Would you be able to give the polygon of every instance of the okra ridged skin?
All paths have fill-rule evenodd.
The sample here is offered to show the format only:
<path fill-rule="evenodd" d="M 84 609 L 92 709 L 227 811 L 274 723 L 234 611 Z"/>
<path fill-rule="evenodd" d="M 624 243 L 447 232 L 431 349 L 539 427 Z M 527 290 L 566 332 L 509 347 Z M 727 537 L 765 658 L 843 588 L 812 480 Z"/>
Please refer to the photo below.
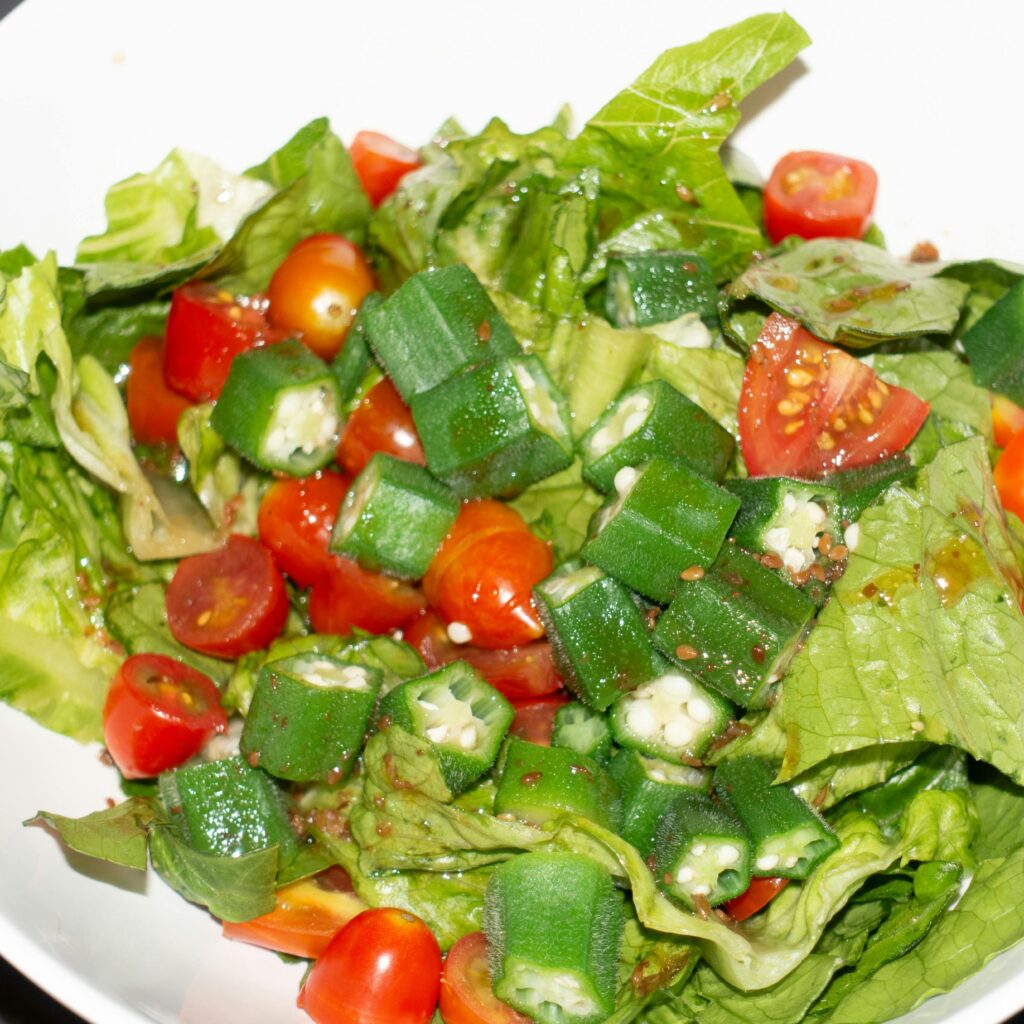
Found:
<path fill-rule="evenodd" d="M 655 458 L 636 470 L 631 480 L 622 482 L 623 489 L 595 514 L 589 538 L 579 555 L 646 597 L 661 604 L 668 604 L 679 589 L 681 572 L 692 567 L 708 568 L 718 554 L 741 502 L 734 495 L 684 465 Z"/>
<path fill-rule="evenodd" d="M 357 398 L 368 373 L 374 366 L 374 357 L 369 345 L 366 327 L 366 318 L 370 311 L 378 306 L 383 300 L 379 293 L 373 291 L 364 298 L 349 329 L 345 335 L 343 346 L 330 364 L 330 368 L 338 384 L 340 402 L 345 406 Z"/>
<path fill-rule="evenodd" d="M 606 310 L 607 318 L 619 328 L 644 327 L 670 322 L 688 313 L 697 313 L 707 325 L 717 328 L 719 323 L 717 304 L 718 292 L 710 266 L 700 255 L 672 250 L 610 255 L 607 262 Z"/>
<path fill-rule="evenodd" d="M 484 901 L 483 921 L 493 992 L 501 999 L 540 1024 L 600 1024 L 614 1012 L 620 950 L 625 924 L 624 898 L 605 869 L 581 854 L 531 852 L 518 855 L 498 865 L 489 880 Z"/>
<path fill-rule="evenodd" d="M 245 757 L 275 777 L 298 782 L 340 782 L 348 776 L 362 746 L 383 680 L 380 671 L 321 654 L 303 654 L 268 663 L 260 670 L 241 737 L 240 750 Z"/>
<path fill-rule="evenodd" d="M 689 674 L 740 706 L 756 709 L 766 706 L 775 685 L 801 642 L 818 608 L 813 601 L 755 558 L 727 543 L 718 558 L 701 578 L 681 581 L 680 589 L 668 608 L 659 615 L 653 635 L 654 645 Z"/>
<path fill-rule="evenodd" d="M 331 552 L 354 559 L 367 569 L 407 579 L 419 579 L 424 575 L 442 542 L 456 520 L 461 504 L 457 495 L 436 479 L 423 467 L 377 452 L 351 484 L 337 515 L 330 545 Z"/>
<path fill-rule="evenodd" d="M 832 510 L 833 518 L 842 525 L 855 523 L 864 511 L 878 500 L 894 484 L 911 480 L 918 472 L 905 453 L 899 453 L 891 457 L 868 466 L 835 471 L 824 476 L 820 483 L 831 487 L 837 496 Z"/>
<path fill-rule="evenodd" d="M 607 766 L 612 750 L 612 735 L 605 716 L 579 701 L 572 701 L 558 709 L 555 715 L 551 741 L 552 746 L 568 749 L 587 756 L 603 767 Z"/>
<path fill-rule="evenodd" d="M 825 821 L 785 785 L 775 784 L 775 771 L 769 763 L 750 754 L 721 763 L 714 772 L 714 791 L 721 801 L 742 823 L 751 841 L 753 875 L 805 879 L 819 863 L 839 846 L 839 839 Z"/>

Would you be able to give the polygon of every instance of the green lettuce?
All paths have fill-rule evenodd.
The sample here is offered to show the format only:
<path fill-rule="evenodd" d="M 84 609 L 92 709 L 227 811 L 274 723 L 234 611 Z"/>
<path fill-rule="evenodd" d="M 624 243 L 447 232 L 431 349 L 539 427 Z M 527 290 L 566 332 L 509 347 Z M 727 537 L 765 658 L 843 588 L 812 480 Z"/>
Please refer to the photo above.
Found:
<path fill-rule="evenodd" d="M 35 818 L 25 821 L 26 825 L 45 825 L 55 830 L 69 848 L 79 853 L 126 867 L 145 871 L 147 864 L 148 834 L 150 825 L 157 819 L 158 814 L 152 800 L 136 796 L 113 807 L 75 819 L 40 810 Z"/>

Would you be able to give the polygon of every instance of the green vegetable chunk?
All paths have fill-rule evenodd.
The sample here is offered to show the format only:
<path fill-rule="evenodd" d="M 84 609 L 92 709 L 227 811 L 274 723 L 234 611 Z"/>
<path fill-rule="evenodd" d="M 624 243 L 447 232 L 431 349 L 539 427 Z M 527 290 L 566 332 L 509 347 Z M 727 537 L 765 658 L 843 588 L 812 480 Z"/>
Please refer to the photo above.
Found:
<path fill-rule="evenodd" d="M 493 991 L 499 998 L 540 1024 L 599 1024 L 611 1015 L 615 1002 L 619 951 L 625 924 L 623 897 L 604 868 L 580 854 L 531 852 L 517 856 L 496 866 L 485 893 L 484 922 Z"/>
<path fill-rule="evenodd" d="M 325 654 L 306 653 L 270 662 L 260 670 L 241 738 L 240 751 L 253 763 L 278 778 L 301 782 L 320 781 L 337 782 L 347 777 L 362 745 L 381 685 L 382 672 L 362 665 L 352 664 Z"/>
<path fill-rule="evenodd" d="M 905 453 L 900 453 L 889 458 L 867 466 L 827 473 L 819 483 L 834 490 L 836 496 L 832 509 L 832 518 L 841 525 L 845 522 L 852 524 L 858 520 L 865 509 L 876 503 L 893 484 L 908 480 L 916 474 L 917 470 Z"/>
<path fill-rule="evenodd" d="M 607 266 L 606 313 L 608 319 L 620 328 L 646 327 L 671 323 L 687 315 L 697 317 L 709 326 L 718 328 L 717 290 L 711 268 L 700 255 L 678 251 L 650 251 L 646 252 L 609 255 Z"/>
<path fill-rule="evenodd" d="M 234 358 L 225 386 L 211 414 L 211 425 L 232 448 L 259 468 L 301 476 L 310 474 L 333 460 L 341 420 L 338 384 L 329 367 L 300 342 L 294 340 L 251 350 Z"/>
<path fill-rule="evenodd" d="M 784 785 L 774 785 L 775 772 L 767 762 L 750 755 L 744 755 L 717 766 L 714 778 L 714 789 L 722 803 L 740 819 L 750 838 L 752 846 L 752 873 L 756 876 L 772 876 L 805 879 L 819 863 L 839 846 L 839 839 L 821 817 Z"/>
<path fill-rule="evenodd" d="M 332 552 L 352 558 L 368 569 L 417 580 L 425 574 L 437 550 L 454 523 L 460 508 L 459 498 L 423 467 L 377 452 L 353 482 L 338 512 L 330 545 Z"/>
<path fill-rule="evenodd" d="M 332 371 L 338 383 L 340 402 L 345 406 L 357 398 L 368 372 L 372 369 L 376 369 L 367 336 L 366 318 L 370 311 L 380 305 L 383 300 L 379 294 L 374 291 L 365 297 L 351 325 L 344 338 L 344 344 L 330 365 Z"/>
<path fill-rule="evenodd" d="M 675 462 L 681 462 L 710 479 L 720 480 L 733 456 L 735 444 L 732 436 L 700 407 L 663 380 L 655 380 L 625 391 L 591 427 L 579 442 L 584 478 L 605 493 L 613 491 L 616 474 L 625 467 L 637 466 L 656 456 Z"/>
<path fill-rule="evenodd" d="M 1020 343 L 1024 333 L 1024 281 L 1020 281 L 991 306 L 963 336 L 962 343 L 977 383 L 1007 396 L 1019 404 L 1024 404 L 1024 358 Z"/>
<path fill-rule="evenodd" d="M 578 701 L 573 701 L 559 708 L 555 715 L 551 741 L 551 746 L 568 749 L 587 756 L 603 766 L 607 764 L 611 754 L 612 736 L 605 716 Z"/>

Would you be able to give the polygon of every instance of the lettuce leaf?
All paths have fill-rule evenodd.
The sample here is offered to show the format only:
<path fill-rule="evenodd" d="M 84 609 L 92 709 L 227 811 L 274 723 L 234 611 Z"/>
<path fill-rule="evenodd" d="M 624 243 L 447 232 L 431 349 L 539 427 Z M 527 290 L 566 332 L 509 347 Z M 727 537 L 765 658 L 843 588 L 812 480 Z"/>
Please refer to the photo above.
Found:
<path fill-rule="evenodd" d="M 25 822 L 26 826 L 41 824 L 54 829 L 69 848 L 84 855 L 108 861 L 122 866 L 145 871 L 147 864 L 148 832 L 150 824 L 158 818 L 158 812 L 151 799 L 135 797 L 110 808 L 75 819 L 45 811 L 39 811 L 36 817 Z"/>

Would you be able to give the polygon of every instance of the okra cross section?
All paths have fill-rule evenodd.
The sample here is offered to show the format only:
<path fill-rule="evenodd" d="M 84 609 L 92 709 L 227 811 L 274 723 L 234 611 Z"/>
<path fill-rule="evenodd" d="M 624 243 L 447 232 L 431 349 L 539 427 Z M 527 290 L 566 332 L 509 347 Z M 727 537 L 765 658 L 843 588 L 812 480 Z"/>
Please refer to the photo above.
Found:
<path fill-rule="evenodd" d="M 540 1024 L 599 1024 L 612 1014 L 615 1001 L 620 947 L 625 925 L 624 899 L 606 869 L 580 853 L 532 852 L 512 857 L 495 868 L 485 894 L 483 919 L 493 991 L 500 999 Z"/>
<path fill-rule="evenodd" d="M 233 360 L 227 380 L 211 415 L 211 427 L 238 453 L 261 469 L 305 476 L 326 465 L 334 456 L 341 420 L 338 384 L 329 367 L 300 342 L 292 340 L 244 352 Z"/>
<path fill-rule="evenodd" d="M 352 664 L 324 654 L 307 653 L 267 663 L 260 671 L 241 737 L 240 752 L 275 777 L 300 782 L 322 781 L 337 782 L 347 777 L 361 749 L 382 682 L 381 672 L 360 664 Z"/>
<path fill-rule="evenodd" d="M 612 253 L 607 260 L 606 316 L 619 327 L 646 327 L 666 324 L 687 316 L 698 317 L 709 326 L 717 329 L 719 322 L 717 306 L 718 294 L 711 268 L 700 255 L 678 251 L 650 251 L 641 253 Z"/>
<path fill-rule="evenodd" d="M 497 757 L 502 742 L 514 716 L 514 710 L 504 696 L 491 686 L 469 664 L 455 661 L 430 674 L 404 683 L 387 693 L 380 705 L 380 720 L 386 719 L 430 743 L 437 753 L 440 769 L 447 785 L 453 794 L 461 793 L 489 769 Z"/>
<path fill-rule="evenodd" d="M 353 482 L 342 503 L 336 519 L 330 547 L 333 552 L 352 558 L 368 569 L 410 579 L 418 579 L 425 574 L 437 550 L 454 523 L 461 504 L 454 492 L 438 481 L 423 467 L 377 452 Z"/>
<path fill-rule="evenodd" d="M 742 822 L 752 843 L 752 873 L 757 876 L 774 876 L 798 879 L 806 878 L 819 863 L 839 846 L 838 837 L 825 821 L 786 786 L 774 784 L 775 772 L 767 762 L 750 755 L 744 755 L 717 766 L 714 777 L 714 789 L 719 798 Z"/>
<path fill-rule="evenodd" d="M 464 497 L 513 496 L 532 483 L 567 467 L 572 462 L 573 444 L 566 400 L 552 381 L 540 360 L 532 356 L 517 356 L 478 364 L 411 398 L 411 410 L 430 471 Z"/>
<path fill-rule="evenodd" d="M 611 732 L 606 717 L 599 712 L 578 701 L 572 701 L 559 708 L 555 715 L 551 741 L 552 746 L 568 749 L 587 756 L 602 766 L 606 765 L 611 754 L 612 742 Z"/>
<path fill-rule="evenodd" d="M 580 552 L 581 557 L 655 602 L 667 604 L 677 592 L 684 570 L 709 566 L 717 555 L 740 504 L 739 499 L 685 465 L 672 463 L 662 458 L 654 458 L 641 467 L 620 469 L 615 480 L 617 495 L 595 513 L 590 537 Z"/>
<path fill-rule="evenodd" d="M 583 477 L 606 494 L 614 489 L 615 476 L 622 468 L 640 465 L 656 456 L 686 464 L 709 479 L 718 480 L 723 476 L 733 455 L 735 444 L 732 436 L 698 405 L 663 380 L 655 380 L 627 390 L 600 416 L 579 442 Z"/>

